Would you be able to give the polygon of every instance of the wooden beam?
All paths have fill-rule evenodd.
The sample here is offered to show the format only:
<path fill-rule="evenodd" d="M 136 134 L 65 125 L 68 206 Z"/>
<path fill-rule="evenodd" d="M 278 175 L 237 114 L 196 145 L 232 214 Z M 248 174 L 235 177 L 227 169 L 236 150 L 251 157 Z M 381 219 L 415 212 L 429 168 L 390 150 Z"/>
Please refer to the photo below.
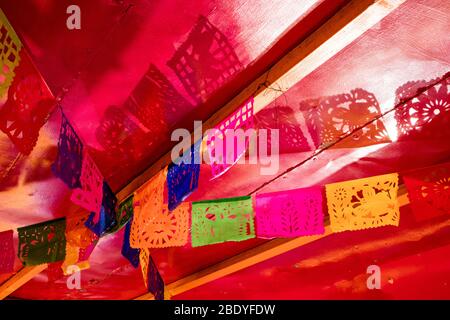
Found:
<path fill-rule="evenodd" d="M 177 295 L 197 287 L 213 281 L 233 273 L 270 259 L 302 246 L 324 238 L 332 234 L 330 226 L 326 225 L 324 234 L 320 235 L 301 237 L 290 239 L 275 239 L 239 254 L 207 268 L 181 279 L 166 286 L 166 290 L 169 296 Z M 399 191 L 398 202 L 400 207 L 405 206 L 409 204 L 409 200 L 405 186 L 400 186 Z M 152 294 L 145 294 L 136 298 L 136 300 L 153 300 Z"/>
<path fill-rule="evenodd" d="M 35 276 L 40 273 L 47 268 L 47 264 L 41 264 L 43 265 L 36 266 L 24 267 L 13 276 L 0 286 L 0 300 L 2 300 L 9 296 L 12 293 L 18 289 L 25 284 Z"/>
<path fill-rule="evenodd" d="M 254 113 L 258 112 L 277 98 L 280 93 L 275 94 L 273 90 L 266 86 L 284 91 L 289 89 L 321 65 L 331 58 L 388 15 L 406 0 L 354 0 L 343 8 L 312 34 L 242 91 L 234 98 L 209 118 L 203 125 L 203 131 L 212 128 L 246 101 L 250 96 L 254 96 Z M 171 163 L 171 153 L 168 152 L 116 194 L 120 202 L 131 194 L 157 173 Z"/>
<path fill-rule="evenodd" d="M 326 226 L 324 234 L 320 235 L 301 237 L 290 239 L 275 239 L 230 258 L 217 264 L 186 277 L 168 285 L 167 288 L 171 295 L 177 295 L 194 288 L 213 281 L 238 271 L 249 267 L 277 256 L 299 247 L 326 237 L 332 233 L 330 227 Z"/>

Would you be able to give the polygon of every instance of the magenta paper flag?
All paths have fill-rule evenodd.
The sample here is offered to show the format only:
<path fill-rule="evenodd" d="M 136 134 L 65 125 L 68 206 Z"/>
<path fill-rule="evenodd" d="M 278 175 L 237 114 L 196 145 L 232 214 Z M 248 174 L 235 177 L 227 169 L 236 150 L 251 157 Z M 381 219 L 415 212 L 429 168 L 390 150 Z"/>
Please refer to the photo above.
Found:
<path fill-rule="evenodd" d="M 323 234 L 324 232 L 324 217 L 322 187 L 310 187 L 312 188 L 297 189 L 256 195 L 256 236 L 262 238 L 285 237 L 284 238 L 301 236 Z"/>
<path fill-rule="evenodd" d="M 241 129 L 244 131 L 253 127 L 253 97 L 236 111 L 219 124 L 216 128 L 208 131 L 207 140 L 207 147 L 212 173 L 212 177 L 215 178 L 223 174 L 227 171 L 244 155 L 249 144 L 249 137 L 245 135 L 245 139 L 244 143 L 240 143 L 238 138 L 234 136 L 233 147 L 232 149 L 228 148 L 225 137 L 226 130 L 234 130 Z"/>

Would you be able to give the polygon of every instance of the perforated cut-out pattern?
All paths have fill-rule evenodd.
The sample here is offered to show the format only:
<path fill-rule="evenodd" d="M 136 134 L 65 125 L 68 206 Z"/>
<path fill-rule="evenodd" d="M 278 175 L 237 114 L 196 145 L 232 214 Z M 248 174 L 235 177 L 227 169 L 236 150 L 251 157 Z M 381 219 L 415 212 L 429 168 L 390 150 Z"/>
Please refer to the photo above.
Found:
<path fill-rule="evenodd" d="M 256 237 L 255 236 L 253 217 L 253 207 L 251 197 L 239 197 L 233 198 L 198 202 L 192 202 L 192 246 L 194 247 L 223 242 L 228 241 L 240 241 Z"/>
<path fill-rule="evenodd" d="M 322 187 L 312 187 L 310 188 L 290 190 L 256 195 L 256 235 L 259 237 L 269 238 L 278 237 L 293 237 L 320 234 L 324 233 L 324 218 L 322 198 Z"/>
<path fill-rule="evenodd" d="M 40 129 L 45 123 L 55 106 L 55 99 L 38 71 L 33 64 L 25 50 L 20 50 L 20 65 L 15 68 L 15 76 L 4 98 L 6 100 L 0 109 L 0 129 L 6 134 L 17 149 L 23 154 L 28 155 L 33 149 L 38 139 Z"/>
<path fill-rule="evenodd" d="M 99 213 L 101 208 L 103 193 L 103 177 L 100 172 L 95 163 L 89 155 L 87 151 L 84 151 L 83 156 L 81 176 L 80 180 L 81 184 L 81 188 L 73 189 L 71 197 L 71 201 L 85 209 L 92 212 Z"/>
<path fill-rule="evenodd" d="M 24 227 L 18 228 L 19 240 L 18 256 L 26 267 L 40 264 L 60 261 L 64 260 L 65 256 L 66 240 L 65 236 L 66 220 L 64 219 L 58 219 Z"/>
<path fill-rule="evenodd" d="M 397 201 L 398 177 L 397 173 L 383 175 L 361 179 L 342 182 L 326 185 L 326 191 L 328 210 L 330 216 L 331 228 L 334 232 L 350 230 L 357 230 L 390 225 L 398 226 L 399 222 L 399 206 Z"/>
<path fill-rule="evenodd" d="M 304 115 L 308 129 L 316 147 L 322 147 L 334 142 L 359 128 L 364 128 L 357 131 L 350 137 L 339 142 L 335 147 L 358 147 L 380 143 L 390 142 L 390 140 L 381 118 L 369 124 L 368 123 L 381 114 L 380 107 L 377 100 L 373 94 L 359 88 L 353 90 L 349 93 L 342 94 L 316 99 L 305 100 L 300 103 L 300 109 Z"/>
<path fill-rule="evenodd" d="M 164 182 L 166 173 L 164 169 L 135 194 L 134 207 L 134 216 L 131 230 L 130 243 L 131 247 L 136 248 L 160 248 L 178 246 L 184 246 L 187 242 L 188 236 L 189 210 L 190 206 L 189 203 L 183 203 L 171 212 L 163 203 Z"/>
<path fill-rule="evenodd" d="M 420 221 L 443 215 L 450 214 L 450 163 L 446 163 L 435 166 L 426 168 L 405 173 L 403 179 L 407 188 L 410 200 L 410 204 L 416 219 Z"/>
<path fill-rule="evenodd" d="M 267 130 L 267 139 L 268 153 L 272 154 L 272 143 L 271 130 L 279 130 L 279 153 L 291 153 L 307 151 L 311 149 L 301 129 L 300 123 L 297 120 L 294 110 L 288 106 L 277 105 L 272 107 L 261 109 L 255 116 L 255 125 L 258 130 L 263 129 Z"/>
<path fill-rule="evenodd" d="M 252 98 L 223 121 L 213 130 L 209 130 L 206 143 L 213 179 L 221 175 L 231 168 L 245 153 L 249 145 L 250 140 L 248 135 L 246 134 L 244 143 L 241 142 L 237 135 L 234 135 L 233 148 L 227 148 L 226 137 L 226 130 L 236 130 L 240 129 L 244 131 L 248 129 L 252 129 L 254 125 L 253 112 L 253 98 Z"/>
<path fill-rule="evenodd" d="M 239 72 L 243 67 L 229 42 L 225 36 L 204 17 L 200 16 L 196 24 L 190 33 L 187 39 L 177 50 L 172 58 L 168 61 L 168 66 L 172 68 L 177 75 L 186 90 L 196 101 L 201 102 L 207 99 L 211 93 L 222 86 Z"/>
<path fill-rule="evenodd" d="M 396 93 L 398 102 L 406 101 L 404 104 L 396 109 L 395 113 L 399 134 L 399 140 L 406 139 L 413 139 L 419 135 L 420 137 L 439 138 L 450 137 L 450 84 L 444 80 L 437 84 L 426 90 L 416 97 L 418 91 L 436 82 L 438 79 L 430 81 L 415 81 L 409 82 L 397 89 Z"/>

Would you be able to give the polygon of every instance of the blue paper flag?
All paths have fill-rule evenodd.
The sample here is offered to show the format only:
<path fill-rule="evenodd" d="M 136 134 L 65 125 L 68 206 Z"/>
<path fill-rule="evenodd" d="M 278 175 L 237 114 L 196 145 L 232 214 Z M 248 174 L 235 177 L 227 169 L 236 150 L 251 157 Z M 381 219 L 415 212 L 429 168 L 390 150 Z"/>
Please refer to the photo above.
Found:
<path fill-rule="evenodd" d="M 121 254 L 125 257 L 136 269 L 139 265 L 139 257 L 140 251 L 139 249 L 131 248 L 129 239 L 131 230 L 132 220 L 131 220 L 126 224 L 125 228 L 124 237 Z"/>
<path fill-rule="evenodd" d="M 191 147 L 191 151 L 187 152 L 180 158 L 175 163 L 171 163 L 168 167 L 167 179 L 168 193 L 168 207 L 170 211 L 174 210 L 177 206 L 189 196 L 193 191 L 197 189 L 200 169 L 200 148 L 201 140 Z"/>

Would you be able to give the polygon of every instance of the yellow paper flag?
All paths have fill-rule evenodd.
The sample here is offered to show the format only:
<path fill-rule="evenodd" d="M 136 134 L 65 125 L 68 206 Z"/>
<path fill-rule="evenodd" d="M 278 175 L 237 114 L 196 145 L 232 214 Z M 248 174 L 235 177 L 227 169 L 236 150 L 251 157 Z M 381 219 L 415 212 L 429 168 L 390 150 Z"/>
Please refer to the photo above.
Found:
<path fill-rule="evenodd" d="M 398 173 L 377 176 L 326 185 L 327 204 L 330 217 L 331 228 L 333 232 L 338 232 L 350 230 L 358 230 L 390 225 L 398 226 L 399 222 L 399 206 L 397 201 L 398 181 Z"/>

